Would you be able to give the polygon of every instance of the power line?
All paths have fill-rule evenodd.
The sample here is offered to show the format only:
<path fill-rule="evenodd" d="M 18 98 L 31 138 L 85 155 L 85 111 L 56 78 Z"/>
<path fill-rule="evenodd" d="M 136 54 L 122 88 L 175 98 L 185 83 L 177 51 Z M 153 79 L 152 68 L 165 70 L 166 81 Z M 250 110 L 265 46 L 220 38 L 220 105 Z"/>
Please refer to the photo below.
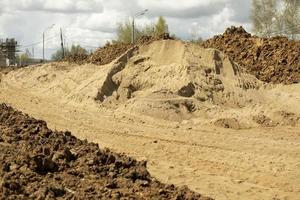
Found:
<path fill-rule="evenodd" d="M 65 35 L 64 34 L 64 38 L 73 43 L 79 44 L 81 46 L 91 48 L 99 48 L 99 46 L 93 46 L 86 42 L 79 42 L 72 39 L 71 39 Z"/>
<path fill-rule="evenodd" d="M 18 47 L 21 49 L 30 47 L 35 46 L 39 44 L 43 43 L 43 41 L 38 41 L 40 42 L 35 42 L 30 44 L 24 45 L 19 45 L 22 47 Z M 55 36 L 47 38 L 48 39 L 44 41 L 46 42 L 49 41 L 59 36 L 57 35 L 55 35 Z"/>

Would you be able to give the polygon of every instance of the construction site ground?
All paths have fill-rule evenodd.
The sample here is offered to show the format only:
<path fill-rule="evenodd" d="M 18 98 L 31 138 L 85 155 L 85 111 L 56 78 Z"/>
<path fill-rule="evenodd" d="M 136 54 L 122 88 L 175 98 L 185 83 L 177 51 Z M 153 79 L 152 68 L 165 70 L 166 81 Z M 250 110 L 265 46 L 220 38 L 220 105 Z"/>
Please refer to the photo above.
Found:
<path fill-rule="evenodd" d="M 28 91 L 7 84 L 6 88 L 1 87 L 0 94 L 0 101 L 5 102 L 22 111 L 36 118 L 45 120 L 50 128 L 54 130 L 70 130 L 76 137 L 99 143 L 101 147 L 107 147 L 117 152 L 123 152 L 140 160 L 148 160 L 148 169 L 152 175 L 162 182 L 180 185 L 186 185 L 191 189 L 204 195 L 219 199 L 297 199 L 300 194 L 300 128 L 290 127 L 253 128 L 242 130 L 225 129 L 212 126 L 203 126 L 197 127 L 187 124 L 169 123 L 165 121 L 141 118 L 120 113 L 114 113 L 102 108 L 95 109 L 84 106 L 62 104 L 58 98 L 43 98 Z"/>
<path fill-rule="evenodd" d="M 98 65 L 87 63 L 80 65 L 61 62 L 34 66 L 16 70 L 0 75 L 0 101 L 28 114 L 37 119 L 45 120 L 52 130 L 69 130 L 78 138 L 98 143 L 102 147 L 106 147 L 118 153 L 124 153 L 139 160 L 148 160 L 147 167 L 151 175 L 164 183 L 169 183 L 181 186 L 186 185 L 192 190 L 206 196 L 221 200 L 234 199 L 249 199 L 253 200 L 268 199 L 298 199 L 300 194 L 300 83 L 288 85 L 265 83 L 248 73 L 226 55 L 214 49 L 207 49 L 180 41 L 167 40 L 157 41 L 142 47 L 132 48 L 111 63 L 104 65 Z"/>

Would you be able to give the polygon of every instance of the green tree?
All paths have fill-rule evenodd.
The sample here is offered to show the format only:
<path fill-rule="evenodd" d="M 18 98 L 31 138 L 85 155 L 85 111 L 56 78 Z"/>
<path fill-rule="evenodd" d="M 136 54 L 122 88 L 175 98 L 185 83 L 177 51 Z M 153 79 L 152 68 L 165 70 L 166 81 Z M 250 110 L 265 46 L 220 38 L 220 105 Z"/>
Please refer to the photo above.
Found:
<path fill-rule="evenodd" d="M 84 54 L 88 54 L 88 51 L 84 48 L 79 45 L 72 45 L 69 53 L 72 55 L 76 55 L 80 54 L 78 55 Z"/>
<path fill-rule="evenodd" d="M 161 16 L 160 16 L 156 24 L 155 25 L 151 24 L 146 24 L 142 26 L 138 27 L 136 25 L 135 30 L 135 39 L 138 40 L 141 36 L 145 35 L 147 36 L 160 35 L 166 33 L 168 33 L 168 26 L 165 19 Z M 132 22 L 128 20 L 122 23 L 118 23 L 117 26 L 117 38 L 113 43 L 117 42 L 130 43 L 132 39 Z"/>
<path fill-rule="evenodd" d="M 158 20 L 155 26 L 155 34 L 157 35 L 161 35 L 165 33 L 168 33 L 168 26 L 166 21 L 164 17 L 160 16 L 158 19 Z"/>
<path fill-rule="evenodd" d="M 18 64 L 25 65 L 31 64 L 33 60 L 32 57 L 31 53 L 30 53 L 29 49 L 27 49 L 24 51 L 26 52 L 18 55 L 16 55 L 16 60 Z"/>
<path fill-rule="evenodd" d="M 141 33 L 142 35 L 149 36 L 153 36 L 155 33 L 155 28 L 153 24 L 147 24 L 142 28 Z"/>
<path fill-rule="evenodd" d="M 65 55 L 65 56 L 80 55 L 87 55 L 89 53 L 88 50 L 87 50 L 79 45 L 72 45 L 70 49 L 64 49 Z M 63 56 L 62 49 L 58 49 L 55 53 L 52 54 L 51 59 L 55 61 L 61 60 Z"/>
<path fill-rule="evenodd" d="M 62 59 L 63 56 L 62 49 L 57 50 L 55 53 L 54 52 L 51 56 L 51 60 L 57 61 Z M 65 55 L 69 55 L 69 50 L 67 49 L 65 49 Z"/>
<path fill-rule="evenodd" d="M 117 30 L 117 41 L 120 42 L 126 43 L 130 43 L 132 39 L 132 26 L 129 20 L 123 23 L 118 23 Z"/>

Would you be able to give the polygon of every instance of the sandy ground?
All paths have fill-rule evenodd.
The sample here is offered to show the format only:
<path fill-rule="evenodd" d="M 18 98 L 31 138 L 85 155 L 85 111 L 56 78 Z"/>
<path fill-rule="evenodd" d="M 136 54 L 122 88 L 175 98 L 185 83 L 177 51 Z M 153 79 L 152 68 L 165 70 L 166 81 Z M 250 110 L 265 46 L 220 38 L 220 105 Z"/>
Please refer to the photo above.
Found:
<path fill-rule="evenodd" d="M 256 128 L 245 130 L 220 129 L 213 127 L 193 127 L 186 125 L 180 125 L 158 121 L 154 122 L 126 116 L 118 115 L 103 109 L 93 110 L 87 108 L 60 104 L 58 100 L 40 98 L 14 87 L 1 88 L 0 101 L 5 102 L 33 116 L 47 121 L 51 128 L 60 130 L 66 128 L 71 131 L 79 138 L 86 138 L 91 141 L 99 142 L 102 146 L 110 148 L 118 152 L 124 152 L 138 159 L 147 159 L 150 173 L 161 181 L 181 185 L 187 185 L 192 189 L 205 195 L 219 199 L 297 199 L 300 194 L 300 131 L 297 127 Z"/>
<path fill-rule="evenodd" d="M 271 87 L 267 90 L 260 91 L 256 94 L 253 90 L 242 94 L 251 96 L 255 93 L 252 101 L 256 102 L 240 109 L 230 106 L 223 110 L 215 106 L 211 106 L 208 117 L 202 120 L 206 123 L 199 123 L 201 118 L 178 120 L 165 120 L 165 117 L 155 117 L 124 109 L 126 105 L 130 107 L 130 102 L 116 102 L 122 105 L 116 109 L 111 109 L 103 104 L 93 101 L 97 93 L 99 97 L 99 86 L 105 82 L 105 75 L 110 74 L 111 66 L 100 66 L 92 65 L 78 67 L 77 66 L 54 65 L 23 69 L 9 73 L 1 78 L 0 87 L 0 102 L 4 102 L 39 119 L 46 120 L 50 128 L 61 130 L 68 129 L 77 137 L 97 142 L 102 146 L 110 148 L 117 152 L 123 152 L 140 160 L 148 160 L 148 166 L 150 173 L 160 181 L 180 185 L 186 185 L 191 189 L 207 196 L 222 200 L 232 199 L 297 199 L 300 195 L 300 127 L 297 120 L 293 126 L 278 125 L 269 127 L 253 126 L 248 114 L 256 114 L 264 111 L 272 117 L 272 110 L 285 110 L 299 114 L 300 109 L 299 100 L 299 85 Z M 231 129 L 219 128 L 211 124 L 211 116 L 215 116 L 214 120 L 224 116 L 234 116 L 247 125 L 239 129 Z M 183 81 L 182 84 L 174 85 L 170 84 L 170 90 L 179 88 L 187 83 Z M 172 60 L 165 60 L 165 62 L 158 65 L 173 65 Z M 223 81 L 225 86 L 232 84 L 225 77 Z M 149 95 L 151 88 L 146 88 L 144 94 Z M 153 116 L 164 115 L 164 111 Z M 129 68 L 125 68 L 124 73 L 128 73 Z M 166 110 L 167 116 L 172 111 Z M 132 82 L 139 81 L 133 77 Z M 174 55 L 177 59 L 181 55 Z M 163 58 L 158 58 L 159 62 Z"/>

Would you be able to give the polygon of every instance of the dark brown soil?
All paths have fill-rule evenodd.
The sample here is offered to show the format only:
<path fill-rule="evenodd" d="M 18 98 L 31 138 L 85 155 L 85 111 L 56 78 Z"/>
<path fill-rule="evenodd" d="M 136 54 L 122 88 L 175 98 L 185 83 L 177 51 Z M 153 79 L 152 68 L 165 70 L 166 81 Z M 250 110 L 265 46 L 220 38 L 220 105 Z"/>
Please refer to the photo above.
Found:
<path fill-rule="evenodd" d="M 68 132 L 60 132 L 49 130 L 47 127 L 46 122 L 34 119 L 3 104 L 0 104 L 0 146 L 1 150 L 0 157 L 0 199 L 209 199 L 202 196 L 191 191 L 186 187 L 179 188 L 172 185 L 166 185 L 159 182 L 152 178 L 146 168 L 146 162 L 139 162 L 127 156 L 113 153 L 106 149 L 99 148 L 97 144 L 91 143 L 77 139 Z"/>
<path fill-rule="evenodd" d="M 223 52 L 232 58 L 236 62 L 243 67 L 250 73 L 254 75 L 259 79 L 265 82 L 276 83 L 291 84 L 300 82 L 300 41 L 290 40 L 284 37 L 262 38 L 255 36 L 253 36 L 245 31 L 242 27 L 231 27 L 226 30 L 224 34 L 216 36 L 202 43 L 205 48 L 214 48 Z"/>
<path fill-rule="evenodd" d="M 114 43 L 108 43 L 103 47 L 99 48 L 92 54 L 88 56 L 89 55 L 75 55 L 67 57 L 66 60 L 70 62 L 74 62 L 78 64 L 91 63 L 99 65 L 104 65 L 110 63 L 114 60 L 119 57 L 123 54 L 128 50 L 134 46 L 135 45 L 133 45 L 129 43 L 123 43 L 118 42 Z M 164 35 L 156 36 L 143 36 L 134 44 L 138 46 L 148 44 L 154 41 L 161 40 L 174 39 L 168 35 L 170 34 L 162 34 Z"/>
<path fill-rule="evenodd" d="M 89 57 L 86 61 L 94 64 L 103 65 L 107 64 L 111 62 L 122 55 L 123 54 L 134 45 L 123 43 L 119 43 L 111 44 L 109 43 L 103 47 L 98 49 L 91 55 Z"/>
<path fill-rule="evenodd" d="M 72 62 L 70 63 L 84 64 L 86 60 L 88 57 L 88 55 L 84 54 L 73 54 L 75 55 L 70 55 L 65 58 L 65 61 Z"/>

